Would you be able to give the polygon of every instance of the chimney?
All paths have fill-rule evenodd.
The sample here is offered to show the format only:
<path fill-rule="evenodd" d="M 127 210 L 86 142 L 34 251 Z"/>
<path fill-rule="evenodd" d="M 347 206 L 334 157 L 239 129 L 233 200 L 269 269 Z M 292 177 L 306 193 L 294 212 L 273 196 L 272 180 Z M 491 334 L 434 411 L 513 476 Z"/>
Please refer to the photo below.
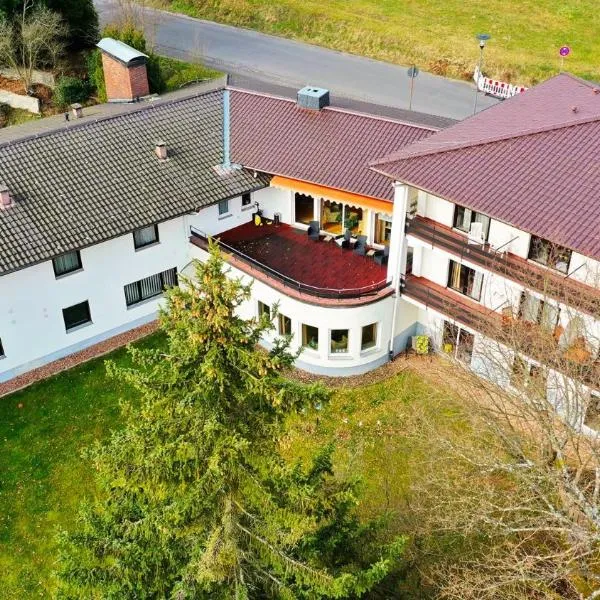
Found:
<path fill-rule="evenodd" d="M 312 110 L 320 110 L 330 104 L 329 91 L 326 89 L 309 86 L 307 86 L 297 92 L 297 105 L 301 108 Z"/>
<path fill-rule="evenodd" d="M 78 103 L 75 103 L 71 105 L 71 106 L 73 118 L 78 119 L 82 118 L 83 116 L 83 110 L 82 105 Z"/>
<path fill-rule="evenodd" d="M 6 209 L 12 206 L 13 203 L 8 186 L 4 182 L 0 181 L 0 209 Z"/>
<path fill-rule="evenodd" d="M 157 156 L 160 160 L 167 160 L 168 156 L 168 152 L 166 143 L 163 141 L 157 141 L 155 147 L 155 152 Z"/>
<path fill-rule="evenodd" d="M 101 50 L 107 97 L 109 102 L 132 102 L 140 97 L 149 95 L 149 86 L 146 65 L 148 57 L 125 43 L 111 38 L 104 38 L 96 45 Z"/>

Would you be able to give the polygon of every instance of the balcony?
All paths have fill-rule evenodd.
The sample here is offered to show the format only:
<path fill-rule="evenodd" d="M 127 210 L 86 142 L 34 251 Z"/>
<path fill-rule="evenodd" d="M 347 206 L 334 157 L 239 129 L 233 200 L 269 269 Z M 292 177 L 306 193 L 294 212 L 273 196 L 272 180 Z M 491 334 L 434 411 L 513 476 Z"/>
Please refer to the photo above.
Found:
<path fill-rule="evenodd" d="M 321 236 L 319 241 L 310 240 L 305 230 L 297 229 L 285 224 L 256 226 L 251 222 L 219 234 L 216 240 L 229 264 L 289 296 L 305 302 L 328 306 L 354 306 L 371 303 L 392 294 L 393 290 L 387 282 L 387 267 L 378 264 L 370 257 L 357 255 L 350 249 L 342 249 L 335 240 L 325 241 L 326 237 Z M 202 232 L 192 227 L 190 242 L 205 251 L 208 247 L 208 237 Z"/>
<path fill-rule="evenodd" d="M 508 252 L 499 252 L 488 245 L 469 244 L 466 237 L 448 227 L 426 218 L 417 216 L 410 221 L 407 233 L 435 247 L 445 250 L 460 259 L 464 259 L 489 271 L 493 272 L 535 291 L 594 316 L 600 319 L 600 290 L 574 280 L 545 268 L 539 267 L 524 259 Z"/>
<path fill-rule="evenodd" d="M 486 308 L 458 293 L 434 283 L 424 278 L 408 275 L 404 283 L 403 296 L 419 305 L 432 310 L 455 322 L 494 340 L 510 349 L 514 350 L 569 376 L 574 379 L 579 380 L 596 389 L 600 389 L 600 360 L 595 360 L 590 353 L 582 348 L 578 339 L 572 347 L 565 350 L 560 348 L 559 343 L 561 328 L 557 327 L 553 332 L 543 330 L 540 326 L 505 315 Z"/>

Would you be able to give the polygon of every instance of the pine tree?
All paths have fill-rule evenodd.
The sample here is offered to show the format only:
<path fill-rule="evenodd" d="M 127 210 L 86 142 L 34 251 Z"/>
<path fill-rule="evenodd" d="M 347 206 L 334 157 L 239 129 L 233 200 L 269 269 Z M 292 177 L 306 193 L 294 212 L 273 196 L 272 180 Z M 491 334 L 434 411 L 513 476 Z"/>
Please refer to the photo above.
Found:
<path fill-rule="evenodd" d="M 135 368 L 125 369 L 109 364 L 109 373 L 133 385 L 139 391 L 141 406 L 124 405 L 126 427 L 113 434 L 109 444 L 95 446 L 90 453 L 98 475 L 99 499 L 81 508 L 76 533 L 61 533 L 61 598 L 200 598 L 241 600 L 251 598 L 344 598 L 361 596 L 387 575 L 401 556 L 404 540 L 400 539 L 385 547 L 378 544 L 374 524 L 361 525 L 356 517 L 357 481 L 341 481 L 333 476 L 331 447 L 322 448 L 309 465 L 290 464 L 281 458 L 278 447 L 286 417 L 297 411 L 309 411 L 327 395 L 322 387 L 301 385 L 282 377 L 281 372 L 295 360 L 288 350 L 289 340 L 279 340 L 269 353 L 256 348 L 260 339 L 272 326 L 268 316 L 246 321 L 238 316 L 235 309 L 250 296 L 250 288 L 224 274 L 224 262 L 213 245 L 208 262 L 196 264 L 196 279 L 169 291 L 167 305 L 159 320 L 167 338 L 166 350 L 130 350 Z"/>

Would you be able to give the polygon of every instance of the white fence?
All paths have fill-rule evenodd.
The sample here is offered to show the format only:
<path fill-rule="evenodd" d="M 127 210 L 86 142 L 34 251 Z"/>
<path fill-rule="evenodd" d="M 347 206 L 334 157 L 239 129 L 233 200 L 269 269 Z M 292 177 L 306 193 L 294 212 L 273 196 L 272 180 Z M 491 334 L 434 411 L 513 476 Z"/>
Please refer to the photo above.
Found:
<path fill-rule="evenodd" d="M 476 65 L 473 78 L 477 85 L 478 90 L 495 97 L 503 99 L 509 98 L 525 91 L 529 88 L 522 86 L 518 86 L 505 82 L 495 80 L 485 77 L 479 71 L 479 67 Z"/>

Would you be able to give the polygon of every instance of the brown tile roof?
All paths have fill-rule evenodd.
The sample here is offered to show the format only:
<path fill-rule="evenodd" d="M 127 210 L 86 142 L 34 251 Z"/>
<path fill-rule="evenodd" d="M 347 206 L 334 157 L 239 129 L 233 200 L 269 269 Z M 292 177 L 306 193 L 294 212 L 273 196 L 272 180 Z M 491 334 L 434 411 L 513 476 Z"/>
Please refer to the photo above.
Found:
<path fill-rule="evenodd" d="M 393 200 L 393 191 L 388 178 L 369 169 L 369 161 L 431 135 L 436 129 L 331 107 L 316 112 L 298 108 L 294 100 L 239 90 L 231 90 L 231 148 L 232 160 L 250 169 L 297 179 L 376 198 Z"/>
<path fill-rule="evenodd" d="M 591 257 L 600 258 L 600 87 L 566 74 L 561 74 L 520 95 L 495 106 L 407 148 L 402 149 L 372 164 L 374 170 L 456 203 L 487 214 L 523 230 L 566 246 Z"/>

